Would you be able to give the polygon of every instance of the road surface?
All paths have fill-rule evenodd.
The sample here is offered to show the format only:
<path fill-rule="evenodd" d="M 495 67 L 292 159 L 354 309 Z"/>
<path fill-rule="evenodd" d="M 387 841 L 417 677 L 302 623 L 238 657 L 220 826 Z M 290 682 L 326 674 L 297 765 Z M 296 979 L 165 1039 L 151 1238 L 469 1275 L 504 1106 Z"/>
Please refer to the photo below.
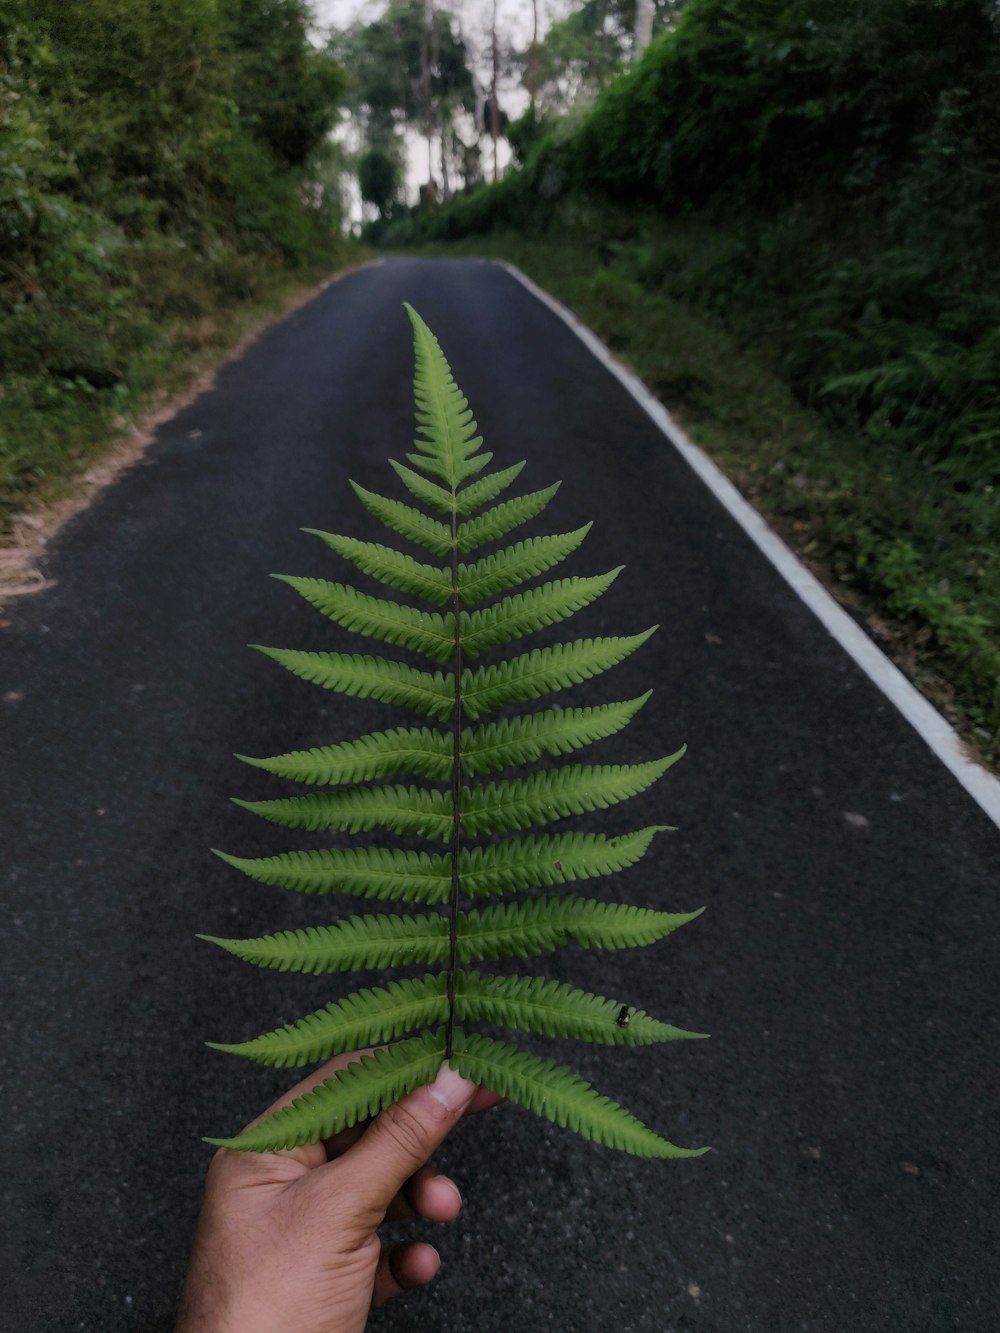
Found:
<path fill-rule="evenodd" d="M 318 692 L 244 646 L 331 647 L 335 632 L 269 572 L 343 577 L 342 566 L 301 527 L 375 535 L 346 479 L 384 491 L 395 486 L 384 459 L 403 456 L 411 438 L 409 299 L 437 332 L 499 463 L 528 459 L 524 490 L 564 479 L 546 531 L 596 524 L 571 568 L 594 574 L 624 561 L 627 571 L 573 632 L 632 633 L 658 621 L 661 631 L 592 695 L 623 699 L 656 686 L 640 722 L 592 753 L 607 763 L 653 758 L 687 742 L 690 754 L 652 791 L 595 822 L 606 830 L 664 821 L 680 828 L 616 886 L 628 900 L 706 915 L 657 947 L 607 956 L 571 948 L 542 962 L 549 974 L 641 1005 L 713 1040 L 631 1052 L 541 1043 L 676 1143 L 714 1145 L 700 1161 L 658 1164 L 611 1154 L 511 1107 L 461 1129 L 441 1157 L 467 1198 L 464 1219 L 436 1236 L 445 1264 L 434 1289 L 377 1318 L 374 1329 L 446 1333 L 557 1329 L 574 1333 L 993 1330 L 999 1326 L 997 830 L 812 617 L 622 389 L 555 316 L 498 267 L 473 262 L 397 260 L 347 276 L 265 335 L 159 432 L 154 448 L 57 538 L 45 567 L 55 586 L 9 607 L 0 637 L 5 947 L 0 1068 L 7 1147 L 1 1183 L 3 1328 L 28 1331 L 169 1329 L 209 1151 L 199 1136 L 233 1132 L 291 1080 L 202 1047 L 255 1034 L 343 994 L 326 980 L 260 973 L 195 940 L 195 932 L 248 935 L 325 919 L 322 904 L 252 883 L 207 853 L 215 845 L 248 856 L 277 850 L 276 831 L 228 803 L 284 790 L 231 758 L 339 740 L 387 723 L 383 710 Z"/>

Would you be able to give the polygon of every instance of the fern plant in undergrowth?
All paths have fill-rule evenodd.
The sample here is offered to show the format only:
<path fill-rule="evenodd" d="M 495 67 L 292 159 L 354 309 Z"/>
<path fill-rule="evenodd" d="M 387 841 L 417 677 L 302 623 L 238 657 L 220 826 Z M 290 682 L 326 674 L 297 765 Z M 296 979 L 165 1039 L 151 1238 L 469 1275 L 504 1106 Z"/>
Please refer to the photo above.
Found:
<path fill-rule="evenodd" d="M 471 1079 L 592 1140 L 644 1157 L 683 1158 L 706 1150 L 675 1147 L 566 1068 L 471 1028 L 477 1024 L 615 1045 L 641 1045 L 695 1037 L 625 1002 L 537 976 L 492 975 L 476 966 L 485 961 L 547 953 L 569 942 L 607 950 L 654 944 L 696 916 L 591 899 L 576 891 L 577 882 L 615 873 L 639 861 L 665 826 L 652 825 L 612 838 L 595 831 L 530 832 L 558 820 L 612 806 L 651 787 L 683 753 L 630 765 L 569 762 L 516 776 L 510 770 L 571 754 L 626 727 L 650 695 L 588 707 L 554 707 L 484 718 L 595 677 L 645 644 L 653 630 L 623 637 L 580 638 L 481 663 L 481 659 L 586 607 L 607 590 L 621 570 L 530 584 L 580 546 L 590 525 L 562 534 L 529 537 L 482 553 L 543 511 L 557 485 L 494 503 L 519 475 L 523 463 L 491 472 L 474 420 L 433 334 L 409 306 L 415 345 L 416 451 L 392 465 L 417 507 L 353 486 L 370 515 L 430 557 L 418 558 L 381 543 L 316 532 L 324 544 L 371 579 L 438 609 L 427 610 L 324 579 L 285 577 L 291 588 L 345 630 L 417 654 L 431 669 L 373 655 L 264 647 L 259 650 L 305 680 L 349 696 L 374 699 L 417 713 L 430 725 L 399 725 L 341 743 L 245 762 L 315 789 L 289 798 L 236 803 L 285 828 L 360 833 L 376 830 L 428 841 L 433 851 L 379 845 L 291 851 L 254 859 L 218 854 L 257 881 L 308 894 L 341 894 L 418 906 L 427 910 L 352 915 L 337 922 L 250 939 L 205 938 L 258 967 L 321 974 L 417 965 L 434 970 L 356 991 L 297 1021 L 244 1042 L 211 1046 L 272 1066 L 294 1066 L 365 1047 L 376 1048 L 240 1136 L 208 1141 L 239 1150 L 265 1151 L 318 1141 L 358 1122 L 435 1077 L 443 1059 Z"/>

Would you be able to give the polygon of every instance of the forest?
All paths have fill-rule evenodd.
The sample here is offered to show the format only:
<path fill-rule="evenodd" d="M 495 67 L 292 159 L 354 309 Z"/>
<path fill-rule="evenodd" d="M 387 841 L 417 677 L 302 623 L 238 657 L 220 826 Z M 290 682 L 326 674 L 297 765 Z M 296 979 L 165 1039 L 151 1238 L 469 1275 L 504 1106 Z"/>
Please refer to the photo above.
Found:
<path fill-rule="evenodd" d="M 350 237 L 351 195 L 362 203 L 368 247 L 508 257 L 573 307 L 640 376 L 937 703 L 962 725 L 967 741 L 990 762 L 1000 757 L 1000 285 L 995 260 L 1000 231 L 1000 18 L 991 0 L 587 0 L 551 5 L 388 0 L 321 32 L 307 0 L 69 0 L 7 0 L 0 25 L 0 349 L 5 432 L 0 447 L 0 519 L 53 490 L 195 356 L 222 352 L 255 317 L 360 254 Z"/>
<path fill-rule="evenodd" d="M 236 342 L 248 318 L 337 267 L 346 255 L 337 190 L 324 187 L 337 151 L 327 140 L 347 80 L 337 62 L 309 42 L 310 9 L 304 0 L 44 0 L 5 0 L 0 9 L 0 383 L 4 400 L 0 446 L 0 526 L 28 502 L 55 494 L 156 391 L 176 385 L 183 368 Z"/>

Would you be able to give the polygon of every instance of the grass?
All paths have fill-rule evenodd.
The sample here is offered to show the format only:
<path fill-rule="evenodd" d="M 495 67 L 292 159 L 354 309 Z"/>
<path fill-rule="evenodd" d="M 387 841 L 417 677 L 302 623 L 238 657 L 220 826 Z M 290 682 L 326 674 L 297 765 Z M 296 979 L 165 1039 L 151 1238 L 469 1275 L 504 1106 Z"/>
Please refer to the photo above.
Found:
<path fill-rule="evenodd" d="M 429 253 L 473 255 L 508 259 L 568 306 L 625 361 L 844 603 L 849 605 L 907 674 L 954 722 L 972 754 L 996 771 L 1000 764 L 1000 497 L 988 486 L 963 491 L 905 451 L 875 447 L 857 431 L 846 430 L 795 396 L 778 346 L 759 331 L 776 312 L 709 309 L 692 299 L 683 265 L 710 263 L 711 236 L 700 237 L 689 225 L 651 217 L 619 239 L 606 213 L 582 211 L 577 220 L 543 235 L 497 233 L 425 249 Z"/>

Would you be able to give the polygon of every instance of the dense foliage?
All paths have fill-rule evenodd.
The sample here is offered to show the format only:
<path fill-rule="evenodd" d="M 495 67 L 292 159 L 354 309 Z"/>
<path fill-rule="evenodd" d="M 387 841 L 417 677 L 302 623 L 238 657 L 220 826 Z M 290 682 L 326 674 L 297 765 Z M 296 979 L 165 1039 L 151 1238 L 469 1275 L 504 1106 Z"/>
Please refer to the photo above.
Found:
<path fill-rule="evenodd" d="M 314 182 L 344 80 L 340 68 L 308 41 L 309 10 L 304 0 L 121 0 L 5 0 L 0 17 L 0 369 L 7 421 L 0 459 L 0 488 L 8 505 L 30 491 L 67 441 L 85 435 L 80 416 L 108 415 L 126 405 L 164 353 L 173 323 L 213 319 L 220 307 L 252 299 L 277 270 L 305 262 L 329 245 L 339 205 Z M 67 426 L 48 460 L 36 442 L 57 431 L 61 420 Z"/>
<path fill-rule="evenodd" d="M 916 502 L 898 499 L 866 514 L 860 502 L 849 544 L 850 576 L 877 594 L 891 614 L 927 627 L 978 700 L 973 711 L 994 741 L 1000 732 L 1000 560 L 996 487 L 1000 478 L 1000 285 L 995 260 L 1000 235 L 1000 15 L 986 0 L 768 0 L 689 0 L 673 30 L 654 41 L 638 68 L 608 85 L 585 118 L 557 125 L 528 155 L 522 171 L 396 234 L 444 239 L 506 227 L 537 234 L 571 225 L 586 199 L 626 205 L 633 222 L 613 221 L 602 252 L 609 276 L 705 309 L 748 347 L 767 348 L 800 402 L 818 411 L 832 428 L 861 439 L 872 471 L 901 496 L 925 489 L 942 517 L 939 532 L 920 530 L 893 505 L 916 512 Z M 949 542 L 966 553 L 940 573 L 937 546 Z M 843 564 L 843 525 L 826 549 Z M 642 209 L 663 221 L 659 229 L 641 223 Z"/>

